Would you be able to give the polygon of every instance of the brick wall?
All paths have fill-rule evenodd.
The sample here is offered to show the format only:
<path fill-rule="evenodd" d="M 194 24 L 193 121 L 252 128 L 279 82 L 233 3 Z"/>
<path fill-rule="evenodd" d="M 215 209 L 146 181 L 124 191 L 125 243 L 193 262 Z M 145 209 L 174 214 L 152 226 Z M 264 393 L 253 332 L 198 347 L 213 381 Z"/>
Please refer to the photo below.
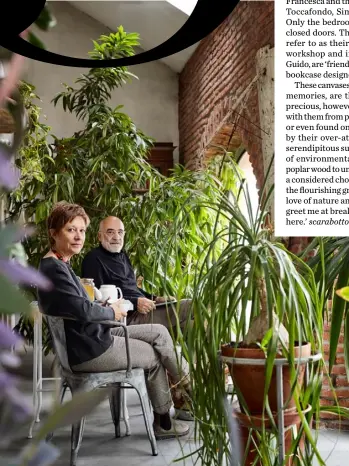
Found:
<path fill-rule="evenodd" d="M 181 73 L 179 80 L 179 115 L 180 161 L 193 169 L 200 169 L 203 165 L 205 157 L 203 135 L 208 130 L 212 135 L 219 126 L 224 116 L 224 102 L 228 97 L 239 98 L 248 85 L 256 75 L 256 54 L 259 49 L 267 45 L 274 46 L 274 2 L 257 1 L 247 2 L 241 1 L 228 18 L 210 35 L 203 40 Z M 255 85 L 249 95 L 242 115 L 239 119 L 237 128 L 241 139 L 251 158 L 250 158 L 259 186 L 263 179 L 263 166 L 257 89 Z M 212 122 L 212 113 L 221 106 L 221 110 L 217 111 Z M 222 131 L 230 131 L 227 125 Z"/>
<path fill-rule="evenodd" d="M 204 165 L 205 157 L 212 155 L 212 151 L 206 149 L 209 141 L 218 142 L 214 133 L 219 132 L 218 144 L 229 142 L 231 129 L 236 126 L 236 121 L 221 125 L 232 97 L 238 98 L 243 92 L 256 74 L 256 55 L 258 50 L 267 45 L 274 46 L 274 2 L 257 1 L 247 2 L 241 1 L 230 16 L 209 36 L 204 39 L 186 65 L 179 77 L 179 117 L 180 161 L 192 169 L 201 169 Z M 262 185 L 264 172 L 261 142 L 257 89 L 255 85 L 248 98 L 237 128 L 238 132 L 237 144 L 242 142 L 249 153 L 256 177 L 258 185 Z M 331 378 L 341 405 L 349 407 L 349 385 L 346 380 L 342 347 L 339 346 L 337 359 Z M 293 253 L 299 253 L 308 243 L 308 237 L 290 238 L 288 246 Z M 334 399 L 329 387 L 328 379 L 324 378 L 321 401 L 323 405 L 334 405 Z M 322 418 L 324 426 L 338 428 L 338 419 L 325 414 Z M 328 327 L 326 327 L 324 336 L 325 346 L 328 339 Z M 346 429 L 348 422 L 342 421 L 341 427 Z M 328 354 L 325 350 L 325 359 L 328 359 Z"/>

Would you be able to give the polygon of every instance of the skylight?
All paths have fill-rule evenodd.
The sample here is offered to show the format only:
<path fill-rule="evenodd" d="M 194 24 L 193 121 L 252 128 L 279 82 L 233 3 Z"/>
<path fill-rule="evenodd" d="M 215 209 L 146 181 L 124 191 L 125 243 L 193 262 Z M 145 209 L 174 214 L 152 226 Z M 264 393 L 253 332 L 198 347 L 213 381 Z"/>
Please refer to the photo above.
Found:
<path fill-rule="evenodd" d="M 195 7 L 196 6 L 197 0 L 167 0 L 167 2 L 171 4 L 189 16 L 191 14 Z"/>

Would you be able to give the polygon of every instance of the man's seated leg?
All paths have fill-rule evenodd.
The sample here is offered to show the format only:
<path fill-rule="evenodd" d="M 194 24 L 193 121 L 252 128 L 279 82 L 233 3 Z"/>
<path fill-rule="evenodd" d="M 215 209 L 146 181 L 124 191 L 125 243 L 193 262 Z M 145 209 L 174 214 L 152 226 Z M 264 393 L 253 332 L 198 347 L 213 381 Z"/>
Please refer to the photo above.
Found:
<path fill-rule="evenodd" d="M 165 304 L 159 305 L 152 311 L 146 314 L 143 314 L 137 311 L 128 315 L 127 321 L 127 325 L 150 324 L 162 324 L 176 335 L 177 331 L 177 325 L 179 324 L 182 332 L 188 331 L 188 328 L 191 324 L 191 318 L 190 314 L 191 308 L 191 299 L 183 299 L 177 304 Z"/>

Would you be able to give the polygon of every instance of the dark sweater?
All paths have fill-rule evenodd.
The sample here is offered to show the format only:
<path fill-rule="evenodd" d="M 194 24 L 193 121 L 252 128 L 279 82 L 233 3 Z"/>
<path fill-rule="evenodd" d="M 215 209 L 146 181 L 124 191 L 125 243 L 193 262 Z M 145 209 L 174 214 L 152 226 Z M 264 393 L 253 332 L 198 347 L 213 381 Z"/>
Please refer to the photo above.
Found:
<path fill-rule="evenodd" d="M 70 366 L 77 365 L 97 357 L 105 352 L 112 345 L 111 327 L 105 324 L 99 324 L 98 321 L 109 320 L 115 320 L 114 310 L 110 307 L 103 307 L 96 303 L 90 301 L 84 288 L 70 266 L 66 262 L 50 257 L 41 260 L 39 268 L 42 273 L 53 283 L 54 289 L 48 292 L 38 290 L 38 299 L 40 307 L 43 313 L 52 316 L 72 318 L 77 320 L 64 320 L 64 324 L 67 347 L 68 358 Z"/>
<path fill-rule="evenodd" d="M 134 307 L 134 313 L 137 309 L 137 304 L 138 298 L 144 297 L 155 300 L 156 296 L 152 295 L 137 287 L 137 284 L 134 271 L 127 255 L 124 251 L 117 253 L 110 252 L 101 246 L 90 251 L 83 260 L 82 265 L 82 277 L 87 278 L 93 278 L 97 289 L 102 285 L 114 285 L 122 290 L 124 299 L 131 301 Z"/>

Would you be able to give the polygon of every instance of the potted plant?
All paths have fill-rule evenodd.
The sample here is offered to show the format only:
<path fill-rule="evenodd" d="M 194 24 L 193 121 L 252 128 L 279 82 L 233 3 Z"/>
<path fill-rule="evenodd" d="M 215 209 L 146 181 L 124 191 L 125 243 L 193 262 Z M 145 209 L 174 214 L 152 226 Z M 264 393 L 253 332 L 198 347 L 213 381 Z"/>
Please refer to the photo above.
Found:
<path fill-rule="evenodd" d="M 253 212 L 247 187 L 240 176 L 240 187 L 237 195 L 227 192 L 218 197 L 215 205 L 211 205 L 216 211 L 214 240 L 205 248 L 201 267 L 197 271 L 193 302 L 194 326 L 186 341 L 181 341 L 183 353 L 190 363 L 193 382 L 193 400 L 198 436 L 201 445 L 196 452 L 204 465 L 222 464 L 223 458 L 229 459 L 228 421 L 223 401 L 225 394 L 224 375 L 216 352 L 222 347 L 222 354 L 252 360 L 265 359 L 265 366 L 230 364 L 234 387 L 234 399 L 238 400 L 241 414 L 236 414 L 245 433 L 245 455 L 242 465 L 258 464 L 267 465 L 278 464 L 279 451 L 276 442 L 279 427 L 276 400 L 275 362 L 279 358 L 286 358 L 287 364 L 283 370 L 285 424 L 298 426 L 298 431 L 285 433 L 287 464 L 312 464 L 314 454 L 321 464 L 325 464 L 316 448 L 316 438 L 311 431 L 311 420 L 318 420 L 323 361 L 310 365 L 307 384 L 304 383 L 305 364 L 298 359 L 322 352 L 324 292 L 319 293 L 313 271 L 305 261 L 293 254 L 273 236 L 273 229 L 267 220 L 273 189 L 264 185 L 260 193 L 261 200 L 258 212 Z M 302 447 L 305 437 L 311 447 L 306 450 Z"/>

